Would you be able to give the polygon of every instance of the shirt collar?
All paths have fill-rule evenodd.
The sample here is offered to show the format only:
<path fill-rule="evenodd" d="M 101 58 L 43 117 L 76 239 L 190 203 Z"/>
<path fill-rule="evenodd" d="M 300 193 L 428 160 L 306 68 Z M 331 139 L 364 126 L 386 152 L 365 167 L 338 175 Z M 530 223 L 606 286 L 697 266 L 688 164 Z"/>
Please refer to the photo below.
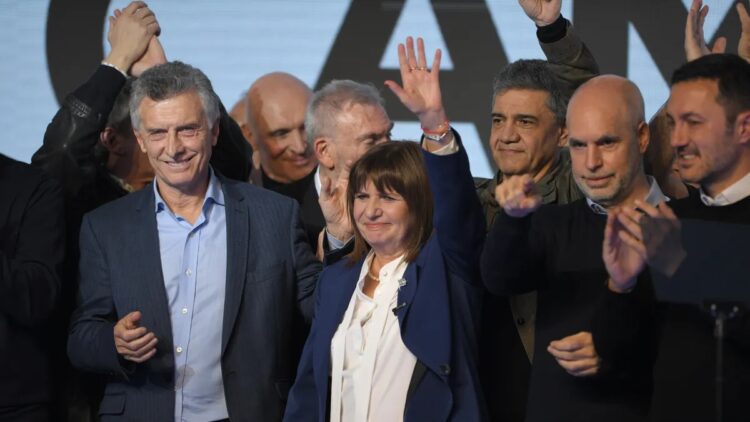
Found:
<path fill-rule="evenodd" d="M 221 183 L 210 165 L 209 167 L 209 183 L 203 203 L 203 209 L 205 209 L 206 205 L 210 203 L 215 203 L 222 206 L 225 206 L 224 195 L 221 187 Z M 164 210 L 169 210 L 159 192 L 156 180 L 153 181 L 153 189 L 155 197 L 155 212 L 158 213 Z"/>
<path fill-rule="evenodd" d="M 700 200 L 707 206 L 724 206 L 733 204 L 749 196 L 750 196 L 750 172 L 730 186 L 713 198 L 705 193 L 701 187 L 700 192 Z"/>
<path fill-rule="evenodd" d="M 651 176 L 646 176 L 649 186 L 649 191 L 644 199 L 649 204 L 655 206 L 662 202 L 667 202 L 671 199 L 664 195 L 655 179 Z M 595 214 L 606 215 L 608 210 L 603 206 L 591 200 L 590 198 L 586 197 L 586 201 L 589 207 Z"/>
<path fill-rule="evenodd" d="M 320 163 L 317 167 L 314 178 L 314 181 L 317 194 L 320 196 L 322 185 L 320 177 L 320 171 L 321 167 Z"/>

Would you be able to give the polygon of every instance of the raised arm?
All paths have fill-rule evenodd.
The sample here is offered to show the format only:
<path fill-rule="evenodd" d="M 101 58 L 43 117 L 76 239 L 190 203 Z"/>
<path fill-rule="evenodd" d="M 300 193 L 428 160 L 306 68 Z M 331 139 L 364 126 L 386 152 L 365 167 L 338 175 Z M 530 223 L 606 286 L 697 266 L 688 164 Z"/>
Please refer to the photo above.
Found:
<path fill-rule="evenodd" d="M 457 134 L 451 129 L 442 101 L 439 79 L 440 49 L 436 50 L 431 68 L 428 67 L 423 40 L 418 38 L 415 51 L 413 38 L 408 37 L 405 44 L 399 44 L 398 51 L 403 87 L 393 81 L 384 82 L 409 110 L 417 116 L 424 132 L 423 147 L 428 176 L 434 199 L 434 223 L 440 245 L 449 266 L 453 270 L 465 275 L 467 280 L 478 281 L 478 258 L 484 236 L 484 220 L 480 205 L 474 191 L 474 187 L 470 172 L 468 157 Z"/>
<path fill-rule="evenodd" d="M 108 118 L 117 97 L 126 82 L 126 75 L 131 69 L 141 71 L 148 65 L 166 61 L 155 34 L 160 30 L 154 15 L 143 2 L 135 1 L 122 10 L 115 10 L 115 16 L 109 18 L 108 40 L 111 46 L 111 51 L 88 80 L 67 97 L 47 128 L 42 147 L 32 156 L 32 163 L 42 168 L 60 182 L 69 196 L 77 196 L 91 189 L 97 174 L 99 163 L 95 154 L 95 146 L 100 142 L 100 135 L 106 128 Z"/>
<path fill-rule="evenodd" d="M 537 26 L 537 36 L 540 45 L 553 71 L 558 78 L 569 97 L 577 87 L 591 78 L 599 74 L 599 66 L 590 51 L 576 33 L 571 23 L 561 15 L 561 6 L 562 0 L 519 0 L 520 5 L 526 14 Z"/>

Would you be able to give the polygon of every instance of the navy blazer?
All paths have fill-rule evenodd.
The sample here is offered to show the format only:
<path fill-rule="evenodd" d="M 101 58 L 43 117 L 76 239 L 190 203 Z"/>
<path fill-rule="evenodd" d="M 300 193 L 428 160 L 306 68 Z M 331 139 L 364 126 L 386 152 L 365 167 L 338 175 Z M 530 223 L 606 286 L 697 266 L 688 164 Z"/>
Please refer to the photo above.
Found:
<path fill-rule="evenodd" d="M 404 277 L 407 283 L 399 290 L 397 315 L 403 342 L 418 360 L 417 367 L 424 367 L 424 374 L 412 381 L 407 398 L 404 421 L 480 421 L 486 419 L 477 370 L 477 344 L 482 290 L 478 263 L 484 235 L 482 212 L 474 190 L 466 153 L 461 145 L 459 153 L 443 156 L 424 153 L 435 204 L 435 231 L 413 262 L 408 265 Z M 353 265 L 344 260 L 326 268 L 321 276 L 316 295 L 316 315 L 306 343 L 284 417 L 284 421 L 327 421 L 329 416 L 328 412 L 331 340 L 343 317 L 355 288 L 364 259 Z"/>
<path fill-rule="evenodd" d="M 84 216 L 81 232 L 80 304 L 72 319 L 68 348 L 70 360 L 79 369 L 105 373 L 111 375 L 100 408 L 101 420 L 165 421 L 174 419 L 174 358 L 169 307 L 162 273 L 153 190 L 150 186 L 99 208 Z M 293 379 L 301 342 L 296 336 L 300 335 L 304 321 L 312 319 L 314 290 L 321 266 L 310 250 L 298 220 L 298 208 L 294 200 L 244 183 L 220 177 L 225 199 L 227 239 L 226 293 L 222 329 L 222 373 L 229 418 L 233 421 L 281 420 L 287 393 Z M 159 340 L 156 355 L 144 363 L 136 364 L 121 359 L 114 348 L 113 325 L 125 315 L 136 310 L 142 313 L 141 325 L 154 332 Z"/>

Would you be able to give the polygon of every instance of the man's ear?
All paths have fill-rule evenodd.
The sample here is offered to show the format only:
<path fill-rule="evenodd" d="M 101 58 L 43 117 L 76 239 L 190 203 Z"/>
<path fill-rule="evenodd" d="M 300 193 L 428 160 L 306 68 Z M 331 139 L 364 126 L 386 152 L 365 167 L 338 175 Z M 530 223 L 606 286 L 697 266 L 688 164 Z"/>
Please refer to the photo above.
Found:
<path fill-rule="evenodd" d="M 750 110 L 747 110 L 738 114 L 735 125 L 735 130 L 739 137 L 739 144 L 750 144 Z"/>
<path fill-rule="evenodd" d="M 649 146 L 650 139 L 650 132 L 649 125 L 643 121 L 639 123 L 637 130 L 637 139 L 640 153 L 644 155 Z"/>
<path fill-rule="evenodd" d="M 319 137 L 314 140 L 313 145 L 316 157 L 321 165 L 330 170 L 335 167 L 335 152 L 332 147 L 330 139 L 323 137 Z"/>
<path fill-rule="evenodd" d="M 107 126 L 104 130 L 100 132 L 99 136 L 99 140 L 100 144 L 108 150 L 112 154 L 119 155 L 125 153 L 125 149 L 123 144 L 121 140 L 118 136 L 114 128 Z"/>
<path fill-rule="evenodd" d="M 258 149 L 256 140 L 252 132 L 249 127 L 246 123 L 243 123 L 239 125 L 239 126 L 243 135 L 254 151 Z"/>
<path fill-rule="evenodd" d="M 563 147 L 567 146 L 568 140 L 568 134 L 567 127 L 562 125 L 559 129 L 558 140 L 558 145 L 559 147 Z"/>

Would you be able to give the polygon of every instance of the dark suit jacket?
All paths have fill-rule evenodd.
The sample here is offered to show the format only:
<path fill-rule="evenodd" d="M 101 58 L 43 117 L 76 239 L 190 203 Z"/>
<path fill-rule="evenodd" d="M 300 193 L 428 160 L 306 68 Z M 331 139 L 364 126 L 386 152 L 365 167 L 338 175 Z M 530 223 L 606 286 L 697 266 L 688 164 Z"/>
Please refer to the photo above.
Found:
<path fill-rule="evenodd" d="M 477 348 L 482 288 L 479 283 L 478 258 L 484 233 L 481 209 L 473 191 L 466 153 L 462 147 L 459 153 L 442 157 L 425 153 L 435 204 L 435 232 L 414 261 L 408 265 L 404 277 L 408 281 L 398 294 L 398 304 L 405 304 L 397 313 L 403 342 L 418 359 L 417 367 L 424 367 L 424 372 L 418 380 L 413 377 L 405 409 L 405 421 L 480 421 L 486 418 L 477 369 Z M 285 416 L 285 421 L 324 421 L 328 420 L 327 403 L 329 395 L 330 353 L 331 340 L 345 312 L 356 285 L 363 260 L 352 265 L 345 260 L 329 267 L 322 274 L 316 298 L 316 315 L 310 335 L 307 340 Z"/>
<path fill-rule="evenodd" d="M 69 358 L 79 369 L 108 373 L 110 377 L 100 409 L 101 420 L 167 421 L 174 418 L 174 361 L 170 316 L 161 268 L 153 190 L 149 187 L 97 209 L 84 217 L 81 232 L 80 286 L 82 303 L 74 314 L 68 346 Z M 229 417 L 232 421 L 273 421 L 281 418 L 287 393 L 293 379 L 298 353 L 294 348 L 294 318 L 300 311 L 309 322 L 313 312 L 313 292 L 320 268 L 304 239 L 298 220 L 297 205 L 292 200 L 241 182 L 235 182 L 220 177 L 226 202 L 227 240 L 227 270 L 225 308 L 222 329 L 222 372 Z M 154 332 L 159 339 L 157 354 L 144 364 L 132 364 L 121 359 L 114 348 L 113 327 L 117 320 L 136 309 L 142 312 L 142 325 Z"/>
<path fill-rule="evenodd" d="M 51 399 L 51 376 L 50 359 L 55 337 L 51 332 L 49 323 L 60 298 L 61 284 L 60 275 L 64 252 L 64 219 L 62 190 L 59 185 L 41 171 L 0 154 L 0 363 L 0 419 L 3 419 L 3 408 L 13 408 L 46 402 Z"/>
<path fill-rule="evenodd" d="M 317 167 L 302 179 L 289 183 L 280 183 L 270 179 L 261 168 L 260 182 L 254 181 L 251 177 L 251 182 L 262 183 L 262 187 L 294 199 L 297 201 L 300 207 L 300 218 L 309 243 L 312 249 L 316 250 L 318 243 L 318 236 L 325 226 L 325 220 L 318 201 L 319 197 L 315 184 L 315 178 L 317 171 Z"/>

